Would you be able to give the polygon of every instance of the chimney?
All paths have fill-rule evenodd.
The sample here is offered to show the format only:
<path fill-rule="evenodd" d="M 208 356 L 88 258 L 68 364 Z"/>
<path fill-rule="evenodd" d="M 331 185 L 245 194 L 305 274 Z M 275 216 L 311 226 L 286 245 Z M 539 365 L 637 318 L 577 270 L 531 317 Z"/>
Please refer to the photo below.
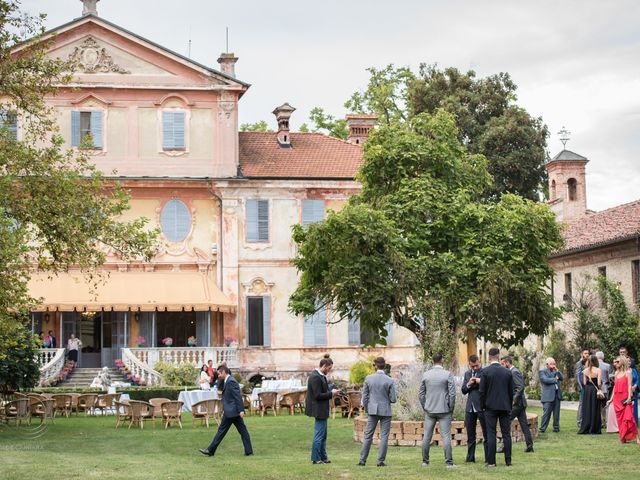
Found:
<path fill-rule="evenodd" d="M 239 58 L 232 53 L 221 53 L 217 61 L 218 61 L 220 67 L 220 71 L 230 76 L 235 78 L 235 64 Z"/>
<path fill-rule="evenodd" d="M 97 8 L 97 2 L 101 0 L 81 0 L 83 4 L 83 7 L 82 16 L 88 15 L 89 14 L 98 15 Z"/>
<path fill-rule="evenodd" d="M 368 136 L 370 131 L 375 125 L 377 119 L 377 115 L 361 114 L 346 114 L 346 119 L 348 130 L 348 141 L 353 144 L 360 145 L 364 143 Z"/>
<path fill-rule="evenodd" d="M 276 116 L 278 126 L 277 137 L 280 147 L 286 148 L 290 148 L 291 144 L 289 124 L 289 120 L 292 114 L 296 109 L 285 102 L 282 106 L 276 107 L 272 113 Z"/>

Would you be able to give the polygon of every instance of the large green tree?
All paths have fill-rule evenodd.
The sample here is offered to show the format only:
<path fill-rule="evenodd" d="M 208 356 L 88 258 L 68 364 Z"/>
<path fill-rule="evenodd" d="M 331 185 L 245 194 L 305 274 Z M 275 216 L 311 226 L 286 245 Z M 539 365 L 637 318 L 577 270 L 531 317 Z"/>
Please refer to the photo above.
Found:
<path fill-rule="evenodd" d="M 0 351 L 6 348 L 1 342 L 15 333 L 18 339 L 25 313 L 33 302 L 28 293 L 27 284 L 31 271 L 35 268 L 55 274 L 76 265 L 89 274 L 104 262 L 107 246 L 125 259 L 146 259 L 152 255 L 155 233 L 145 229 L 146 218 L 126 222 L 118 219 L 129 207 L 129 193 L 119 185 L 105 179 L 89 160 L 85 150 L 68 150 L 58 133 L 53 110 L 47 106 L 47 99 L 55 95 L 59 88 L 70 80 L 74 65 L 47 56 L 48 43 L 41 40 L 44 16 L 32 17 L 22 14 L 18 0 L 0 1 L 0 147 L 0 334 Z M 26 41 L 28 45 L 17 55 L 14 47 Z M 15 135 L 15 120 L 19 125 L 20 136 Z"/>
<path fill-rule="evenodd" d="M 457 334 L 469 327 L 479 336 L 507 345 L 519 344 L 528 334 L 543 334 L 560 313 L 553 307 L 546 285 L 552 273 L 547 260 L 548 255 L 562 245 L 562 239 L 554 216 L 547 206 L 512 194 L 505 194 L 493 201 L 486 201 L 493 182 L 484 155 L 470 153 L 461 142 L 454 116 L 440 108 L 435 114 L 422 113 L 414 116 L 407 122 L 393 122 L 374 131 L 364 146 L 365 161 L 358 177 L 364 188 L 339 212 L 331 212 L 325 221 L 305 228 L 294 226 L 294 239 L 299 246 L 295 264 L 301 274 L 299 286 L 290 299 L 290 308 L 293 313 L 309 315 L 321 305 L 330 305 L 340 318 L 359 318 L 362 325 L 376 332 L 379 342 L 384 339 L 389 318 L 419 335 L 426 355 L 435 348 L 454 347 Z"/>

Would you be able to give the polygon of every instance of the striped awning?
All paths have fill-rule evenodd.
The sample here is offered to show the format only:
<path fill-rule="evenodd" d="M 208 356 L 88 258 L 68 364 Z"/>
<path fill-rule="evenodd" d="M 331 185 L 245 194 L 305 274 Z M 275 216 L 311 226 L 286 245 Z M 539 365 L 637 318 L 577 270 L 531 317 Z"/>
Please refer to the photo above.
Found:
<path fill-rule="evenodd" d="M 210 279 L 207 273 L 193 272 L 111 272 L 98 279 L 95 285 L 80 273 L 63 273 L 53 277 L 43 273 L 33 273 L 29 285 L 29 292 L 31 296 L 42 301 L 34 311 L 97 311 L 104 310 L 125 311 L 129 310 L 152 311 L 158 310 L 175 311 L 210 311 L 233 312 L 237 306 L 226 297 L 214 282 Z"/>

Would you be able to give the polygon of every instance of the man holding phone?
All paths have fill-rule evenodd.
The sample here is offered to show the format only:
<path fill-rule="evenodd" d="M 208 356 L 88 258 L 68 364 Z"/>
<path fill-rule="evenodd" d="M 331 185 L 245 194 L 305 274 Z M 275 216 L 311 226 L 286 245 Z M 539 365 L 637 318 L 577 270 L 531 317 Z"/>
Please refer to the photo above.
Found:
<path fill-rule="evenodd" d="M 478 355 L 472 354 L 468 360 L 469 369 L 465 373 L 461 390 L 463 395 L 468 395 L 465 411 L 465 428 L 467 432 L 467 453 L 466 462 L 471 463 L 475 463 L 476 439 L 476 431 L 479 420 L 483 436 L 483 446 L 486 460 L 487 456 L 486 427 L 484 413 L 481 408 L 479 392 L 480 378 L 482 370 L 481 364 Z"/>

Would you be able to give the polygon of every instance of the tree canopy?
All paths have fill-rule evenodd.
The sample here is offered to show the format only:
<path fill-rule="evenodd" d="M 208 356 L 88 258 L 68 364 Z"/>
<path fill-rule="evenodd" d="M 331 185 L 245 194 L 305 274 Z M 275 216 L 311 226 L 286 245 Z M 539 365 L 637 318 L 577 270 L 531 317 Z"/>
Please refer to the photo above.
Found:
<path fill-rule="evenodd" d="M 48 43 L 38 38 L 43 32 L 43 16 L 31 17 L 20 12 L 18 1 L 0 1 L 0 109 L 2 116 L 0 135 L 0 280 L 0 332 L 10 335 L 22 328 L 23 315 L 33 303 L 28 293 L 27 284 L 31 271 L 37 269 L 55 274 L 73 266 L 91 272 L 104 262 L 107 250 L 111 250 L 124 259 L 148 259 L 154 252 L 155 233 L 145 227 L 147 220 L 141 218 L 126 222 L 118 218 L 129 208 L 129 194 L 122 186 L 105 178 L 89 160 L 90 149 L 67 149 L 57 130 L 54 112 L 47 104 L 47 99 L 55 95 L 59 87 L 70 81 L 74 65 L 46 56 Z M 19 55 L 13 49 L 27 37 L 33 37 Z M 19 125 L 19 136 L 15 132 L 16 121 Z"/>
<path fill-rule="evenodd" d="M 361 324 L 377 333 L 379 341 L 383 341 L 389 318 L 417 334 L 426 349 L 434 348 L 436 338 L 451 345 L 463 327 L 469 327 L 479 336 L 508 346 L 519 343 L 529 334 L 543 334 L 560 313 L 552 304 L 546 285 L 552 273 L 547 260 L 549 254 L 561 246 L 562 240 L 554 215 L 546 206 L 509 193 L 489 202 L 487 194 L 492 188 L 492 179 L 487 167 L 487 160 L 482 154 L 471 153 L 461 141 L 455 117 L 443 109 L 414 115 L 406 122 L 392 122 L 373 131 L 364 147 L 364 164 L 358 177 L 362 184 L 362 193 L 353 197 L 341 211 L 329 213 L 325 221 L 305 227 L 294 226 L 294 239 L 299 246 L 295 264 L 301 274 L 299 286 L 289 301 L 292 313 L 310 315 L 321 305 L 329 305 L 340 318 L 359 318 Z"/>

